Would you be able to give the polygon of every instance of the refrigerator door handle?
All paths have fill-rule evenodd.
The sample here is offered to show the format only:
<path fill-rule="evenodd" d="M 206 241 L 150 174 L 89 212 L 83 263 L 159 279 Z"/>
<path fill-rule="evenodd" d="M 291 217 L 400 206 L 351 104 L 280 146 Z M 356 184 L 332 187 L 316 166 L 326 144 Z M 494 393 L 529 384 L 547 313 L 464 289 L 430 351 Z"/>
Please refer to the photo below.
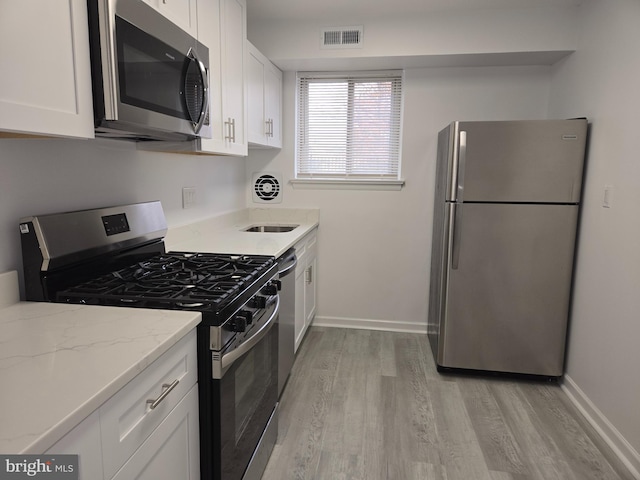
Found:
<path fill-rule="evenodd" d="M 457 165 L 456 188 L 456 202 L 463 202 L 464 194 L 464 181 L 466 160 L 467 144 L 467 131 L 460 131 L 459 134 L 458 160 Z"/>
<path fill-rule="evenodd" d="M 461 230 L 462 208 L 462 203 L 451 203 L 451 217 L 450 224 L 452 230 L 450 234 L 451 242 L 450 248 L 451 254 L 451 269 L 454 270 L 458 269 L 459 258 L 460 254 Z"/>

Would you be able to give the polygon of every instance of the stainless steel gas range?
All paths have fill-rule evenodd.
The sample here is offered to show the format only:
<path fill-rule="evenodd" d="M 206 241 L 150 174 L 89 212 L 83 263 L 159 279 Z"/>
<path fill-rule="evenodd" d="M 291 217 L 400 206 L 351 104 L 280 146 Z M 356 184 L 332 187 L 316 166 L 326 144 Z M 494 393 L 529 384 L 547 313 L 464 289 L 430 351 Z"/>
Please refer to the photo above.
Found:
<path fill-rule="evenodd" d="M 279 279 L 275 258 L 267 256 L 218 254 L 190 252 L 166 252 L 163 239 L 167 228 L 160 201 L 24 218 L 20 221 L 26 300 L 144 308 L 189 310 L 202 312 L 202 323 L 197 327 L 201 466 L 201 479 L 227 480 L 260 478 L 277 438 Z"/>

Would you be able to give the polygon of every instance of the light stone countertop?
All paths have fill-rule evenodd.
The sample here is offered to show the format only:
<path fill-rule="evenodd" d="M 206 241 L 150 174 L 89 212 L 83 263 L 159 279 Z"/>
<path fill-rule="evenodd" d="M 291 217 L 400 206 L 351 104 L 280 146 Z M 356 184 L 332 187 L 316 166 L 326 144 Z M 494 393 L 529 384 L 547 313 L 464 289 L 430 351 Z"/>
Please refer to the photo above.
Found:
<path fill-rule="evenodd" d="M 61 438 L 202 321 L 200 313 L 119 307 L 110 307 L 31 302 L 19 302 L 17 272 L 0 273 L 0 452 L 4 454 L 42 453 Z"/>
<path fill-rule="evenodd" d="M 214 217 L 188 225 L 170 228 L 164 240 L 167 251 L 203 252 L 212 253 L 267 255 L 278 257 L 284 253 L 307 234 L 319 225 L 319 209 L 253 208 L 249 208 Z M 246 228 L 260 224 L 283 225 L 299 225 L 292 232 L 269 233 L 245 232 Z"/>

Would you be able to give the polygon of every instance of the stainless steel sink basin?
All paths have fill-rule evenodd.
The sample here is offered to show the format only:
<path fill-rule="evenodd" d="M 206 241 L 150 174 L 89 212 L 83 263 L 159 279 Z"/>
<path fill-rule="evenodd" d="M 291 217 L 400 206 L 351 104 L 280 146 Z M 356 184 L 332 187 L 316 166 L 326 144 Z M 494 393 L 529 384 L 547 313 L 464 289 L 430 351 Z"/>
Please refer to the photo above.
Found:
<path fill-rule="evenodd" d="M 255 225 L 248 228 L 243 231 L 250 232 L 273 233 L 278 233 L 289 232 L 298 227 L 300 225 L 263 225 Z"/>

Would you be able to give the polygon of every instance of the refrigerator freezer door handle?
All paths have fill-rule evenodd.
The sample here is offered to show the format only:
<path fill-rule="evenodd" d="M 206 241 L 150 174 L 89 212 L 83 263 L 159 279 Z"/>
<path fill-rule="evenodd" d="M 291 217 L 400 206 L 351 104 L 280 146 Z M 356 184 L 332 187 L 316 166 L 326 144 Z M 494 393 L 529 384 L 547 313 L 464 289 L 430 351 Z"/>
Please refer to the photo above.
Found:
<path fill-rule="evenodd" d="M 454 270 L 458 269 L 459 258 L 460 254 L 461 229 L 462 209 L 462 203 L 451 203 L 451 219 L 450 223 L 452 230 L 450 234 L 451 243 L 450 247 L 451 255 L 451 268 Z"/>
<path fill-rule="evenodd" d="M 467 131 L 459 131 L 459 142 L 456 183 L 456 202 L 463 202 L 464 192 L 464 180 L 466 159 L 467 141 Z"/>

